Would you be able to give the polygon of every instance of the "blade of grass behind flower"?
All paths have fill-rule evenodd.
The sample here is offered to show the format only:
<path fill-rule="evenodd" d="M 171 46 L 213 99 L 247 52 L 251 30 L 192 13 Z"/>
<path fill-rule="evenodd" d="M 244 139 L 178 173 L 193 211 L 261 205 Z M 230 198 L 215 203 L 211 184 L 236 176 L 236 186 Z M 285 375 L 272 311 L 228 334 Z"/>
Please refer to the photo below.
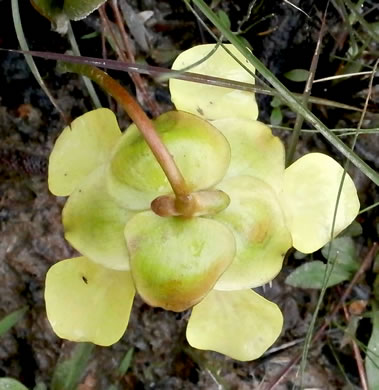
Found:
<path fill-rule="evenodd" d="M 24 315 L 28 309 L 27 305 L 11 313 L 6 316 L 1 320 L 0 321 L 0 337 L 12 328 Z"/>
<path fill-rule="evenodd" d="M 125 374 L 126 374 L 129 369 L 130 368 L 134 352 L 134 348 L 132 346 L 126 353 L 119 365 L 119 366 L 116 371 L 116 375 L 119 381 Z M 118 390 L 119 388 L 118 384 L 113 384 L 109 386 L 107 390 Z"/>
<path fill-rule="evenodd" d="M 97 95 L 94 87 L 91 81 L 87 77 L 83 76 L 82 77 L 83 81 L 87 89 L 89 95 L 95 108 L 100 108 L 102 107 L 99 99 Z M 73 53 L 77 56 L 81 56 L 79 48 L 70 22 L 68 22 L 68 29 L 67 34 Z"/>
<path fill-rule="evenodd" d="M 326 291 L 328 282 L 333 270 L 335 263 L 335 259 L 332 258 L 332 252 L 334 232 L 336 217 L 344 180 L 346 176 L 350 161 L 347 159 L 344 165 L 344 171 L 341 179 L 334 211 L 331 233 L 331 240 L 328 251 L 327 260 L 327 266 L 325 271 L 323 284 L 315 310 L 312 316 L 312 319 L 307 332 L 303 350 L 303 352 L 299 370 L 300 372 L 300 388 L 302 388 L 302 383 L 306 367 L 308 354 L 311 343 L 316 322 Z M 360 130 L 364 119 L 372 91 L 373 81 L 379 61 L 377 60 L 370 79 L 369 86 L 369 91 L 366 99 L 365 104 L 357 129 Z M 352 150 L 354 150 L 359 133 L 357 132 L 352 143 Z"/>
<path fill-rule="evenodd" d="M 244 43 L 220 22 L 218 17 L 207 5 L 203 0 L 193 0 L 193 2 L 204 15 L 240 52 L 275 89 L 286 102 L 293 111 L 301 115 L 313 126 L 338 150 L 369 178 L 377 185 L 379 185 L 379 174 L 367 164 L 332 132 L 306 107 L 302 105 L 298 98 L 293 95 L 272 73 L 254 54 L 247 49 Z M 188 0 L 184 0 L 187 5 Z"/>
<path fill-rule="evenodd" d="M 90 357 L 94 348 L 94 345 L 89 343 L 77 343 L 74 348 L 74 349 L 70 358 L 58 363 L 55 368 L 52 379 L 51 386 L 51 390 L 75 390 L 80 380 L 83 375 Z"/>
<path fill-rule="evenodd" d="M 65 122 L 69 123 L 68 119 L 57 103 L 44 82 L 32 57 L 32 56 L 25 54 L 25 59 L 30 69 L 36 80 L 42 89 L 46 94 L 52 104 L 59 113 Z M 18 41 L 20 46 L 23 51 L 28 51 L 29 49 L 23 30 L 19 9 L 19 5 L 18 0 L 11 0 L 11 4 L 13 21 Z"/>

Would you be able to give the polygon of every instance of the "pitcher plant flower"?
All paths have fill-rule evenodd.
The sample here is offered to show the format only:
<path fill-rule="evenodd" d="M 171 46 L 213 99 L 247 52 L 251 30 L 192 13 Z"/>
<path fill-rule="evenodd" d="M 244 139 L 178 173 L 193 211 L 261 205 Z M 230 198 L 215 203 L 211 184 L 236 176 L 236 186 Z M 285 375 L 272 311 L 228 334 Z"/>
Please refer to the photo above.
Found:
<path fill-rule="evenodd" d="M 57 196 L 69 196 L 62 213 L 65 237 L 83 256 L 61 261 L 51 267 L 47 274 L 45 295 L 48 319 L 57 335 L 73 341 L 88 341 L 105 346 L 118 342 L 126 330 L 135 292 L 149 305 L 179 312 L 192 308 L 187 330 L 187 339 L 194 348 L 216 351 L 242 361 L 257 359 L 273 344 L 280 334 L 284 320 L 279 307 L 252 290 L 271 281 L 281 271 L 284 255 L 292 246 L 304 253 L 310 253 L 322 248 L 331 238 L 333 215 L 343 169 L 335 160 L 321 153 L 306 154 L 285 170 L 284 146 L 265 124 L 257 121 L 258 111 L 253 93 L 171 79 L 170 86 L 172 100 L 177 110 L 165 113 L 153 121 L 156 130 L 184 178 L 187 193 L 181 195 L 176 192 L 135 124 L 131 125 L 122 135 L 113 112 L 107 109 L 99 109 L 86 113 L 72 122 L 57 139 L 49 160 L 49 190 Z M 239 62 L 230 56 L 223 47 L 218 47 L 214 54 L 190 71 L 254 84 L 254 69 L 232 45 L 224 45 Z M 353 180 L 347 175 L 344 181 L 335 221 L 334 236 L 354 221 L 359 209 L 359 202 Z M 214 49 L 214 45 L 201 45 L 184 52 L 175 61 L 173 68 L 179 70 L 197 62 Z"/>

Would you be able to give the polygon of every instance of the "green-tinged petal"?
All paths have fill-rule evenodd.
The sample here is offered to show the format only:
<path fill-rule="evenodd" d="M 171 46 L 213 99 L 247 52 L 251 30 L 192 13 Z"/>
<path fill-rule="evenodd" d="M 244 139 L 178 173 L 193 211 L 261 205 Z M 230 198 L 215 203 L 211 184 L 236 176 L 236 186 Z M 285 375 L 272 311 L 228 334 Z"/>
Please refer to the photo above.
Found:
<path fill-rule="evenodd" d="M 245 175 L 253 176 L 262 180 L 269 184 L 277 193 L 281 191 L 285 165 L 285 154 L 284 147 L 279 138 L 273 135 L 271 129 L 261 122 L 252 120 L 233 118 L 228 118 L 210 122 L 222 132 L 229 142 L 231 149 L 231 161 L 227 172 L 226 177 Z"/>
<path fill-rule="evenodd" d="M 205 189 L 211 187 L 222 179 L 228 167 L 230 160 L 230 146 L 221 132 L 207 122 L 193 115 L 183 112 L 174 111 L 163 114 L 154 121 L 155 127 L 183 175 L 191 191 Z M 108 182 L 109 191 L 121 205 L 131 209 L 143 210 L 149 208 L 151 201 L 158 196 L 172 192 L 170 185 L 162 169 L 158 163 L 135 125 L 131 125 L 115 149 L 111 161 Z"/>
<path fill-rule="evenodd" d="M 233 231 L 237 245 L 237 252 L 232 264 L 221 277 L 214 288 L 221 290 L 236 290 L 260 286 L 272 280 L 281 270 L 284 256 L 292 244 L 290 233 L 286 227 L 283 213 L 274 191 L 266 184 L 260 180 L 249 176 L 241 176 L 226 180 L 219 184 L 218 188 L 228 194 L 231 200 L 230 205 L 223 211 L 212 218 L 223 223 Z"/>
<path fill-rule="evenodd" d="M 293 246 L 298 250 L 304 253 L 310 253 L 319 249 L 327 243 L 331 238 L 332 225 L 338 192 L 344 169 L 333 159 L 321 153 L 310 153 L 299 159 L 285 170 L 284 183 L 284 192 L 281 198 L 286 216 L 288 226 L 291 232 L 293 240 Z M 334 230 L 334 235 L 338 234 L 354 220 L 358 213 L 360 205 L 355 186 L 350 176 L 346 175 L 340 197 Z"/>
<path fill-rule="evenodd" d="M 282 313 L 277 305 L 267 300 L 251 290 L 229 291 L 217 291 L 213 290 L 197 305 L 193 309 L 187 328 L 187 339 L 191 346 L 199 349 L 215 351 L 242 361 L 257 359 L 276 341 L 281 332 L 283 321 Z"/>
<path fill-rule="evenodd" d="M 49 159 L 49 167 L 48 182 L 50 191 L 57 196 L 67 196 L 73 191 L 90 172 L 105 162 L 109 159 L 111 150 L 121 136 L 121 132 L 118 126 L 115 115 L 108 109 L 100 109 L 90 111 L 74 120 L 70 126 L 66 127 L 58 138 Z"/>
<path fill-rule="evenodd" d="M 170 79 L 170 90 L 173 103 L 177 109 L 192 113 L 208 120 L 213 120 L 230 117 L 239 118 L 245 118 L 255 120 L 258 116 L 258 109 L 254 93 L 250 92 L 174 79 Z M 244 69 L 233 57 L 228 54 L 224 48 L 220 46 L 213 55 L 201 63 L 189 69 L 190 72 L 253 84 L 255 80 L 251 73 Z M 214 49 L 215 44 L 207 44 L 205 45 L 199 45 L 185 51 L 178 56 L 171 69 L 178 70 L 182 70 L 204 58 Z M 256 72 L 254 68 L 240 53 L 232 44 L 226 44 L 225 47 L 248 69 L 253 73 Z"/>
<path fill-rule="evenodd" d="M 123 232 L 126 222 L 135 214 L 131 211 L 120 207 L 108 194 L 104 184 L 106 179 L 105 174 L 106 170 L 105 166 L 101 166 L 88 176 L 77 188 L 69 198 L 63 210 L 63 221 L 66 239 L 80 252 L 95 262 L 101 264 L 106 267 L 118 270 L 129 270 L 128 252 Z"/>
<path fill-rule="evenodd" d="M 110 270 L 94 263 L 84 257 L 80 257 L 61 261 L 50 268 L 46 276 L 45 299 L 48 319 L 55 332 L 59 337 L 78 342 L 92 342 L 99 345 L 106 346 L 113 344 L 119 340 L 125 331 L 127 326 L 135 291 L 130 272 Z"/>
<path fill-rule="evenodd" d="M 232 233 L 223 225 L 216 221 L 200 218 L 183 218 L 177 217 L 165 218 L 159 217 L 151 212 L 144 212 L 136 215 L 126 224 L 125 235 L 129 251 L 132 275 L 138 292 L 144 300 L 152 306 L 158 306 L 168 310 L 182 311 L 199 302 L 209 291 L 234 258 L 235 250 L 235 241 Z"/>

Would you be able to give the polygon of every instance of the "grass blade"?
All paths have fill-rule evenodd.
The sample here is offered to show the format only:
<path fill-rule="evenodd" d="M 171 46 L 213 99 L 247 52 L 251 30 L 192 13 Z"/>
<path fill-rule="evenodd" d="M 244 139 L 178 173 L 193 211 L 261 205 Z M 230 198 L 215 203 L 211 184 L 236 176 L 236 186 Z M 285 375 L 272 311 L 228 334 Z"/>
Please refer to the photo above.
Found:
<path fill-rule="evenodd" d="M 13 327 L 24 315 L 28 309 L 27 305 L 9 314 L 1 320 L 0 321 L 0 337 Z"/>
<path fill-rule="evenodd" d="M 85 76 L 81 76 L 86 87 L 89 95 L 95 108 L 101 108 L 102 106 L 99 99 L 97 95 L 94 87 L 91 81 L 86 77 Z M 67 35 L 70 42 L 71 47 L 75 56 L 81 56 L 79 48 L 70 22 L 68 24 L 68 28 Z"/>
<path fill-rule="evenodd" d="M 44 82 L 37 68 L 32 56 L 25 54 L 25 59 L 30 69 L 36 80 L 42 89 L 46 94 L 52 104 L 59 113 L 66 123 L 69 123 L 68 119 L 62 110 L 61 110 L 53 96 L 51 94 Z M 29 49 L 28 45 L 26 41 L 22 26 L 21 17 L 20 17 L 18 0 L 11 0 L 13 22 L 15 29 L 18 41 L 20 46 L 23 51 L 28 51 Z"/>
<path fill-rule="evenodd" d="M 270 72 L 262 62 L 249 51 L 243 42 L 220 22 L 218 17 L 207 5 L 203 0 L 193 0 L 193 2 L 198 8 L 209 20 L 245 57 L 257 70 L 279 93 L 293 111 L 303 116 L 307 122 L 313 126 L 338 150 L 369 178 L 377 185 L 379 185 L 379 174 L 367 164 L 320 121 L 307 107 L 303 106 L 301 102 Z"/>
<path fill-rule="evenodd" d="M 94 348 L 94 345 L 89 343 L 78 343 L 75 347 L 73 352 L 70 358 L 62 362 L 57 364 L 54 371 L 51 384 L 51 390 L 74 390 L 77 386 L 87 365 L 89 359 Z"/>
<path fill-rule="evenodd" d="M 25 386 L 15 379 L 11 378 L 0 378 L 0 390 L 28 390 Z"/>
<path fill-rule="evenodd" d="M 121 376 L 125 375 L 129 368 L 130 367 L 134 352 L 134 348 L 133 347 L 129 349 L 122 360 L 118 368 L 117 372 L 118 376 L 123 377 Z"/>

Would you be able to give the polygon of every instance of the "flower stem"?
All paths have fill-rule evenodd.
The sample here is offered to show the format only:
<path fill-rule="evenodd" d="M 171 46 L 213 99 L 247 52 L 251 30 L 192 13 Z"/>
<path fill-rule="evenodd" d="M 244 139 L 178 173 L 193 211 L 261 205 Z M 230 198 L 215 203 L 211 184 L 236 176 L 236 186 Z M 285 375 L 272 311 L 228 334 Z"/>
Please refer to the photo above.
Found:
<path fill-rule="evenodd" d="M 76 64 L 59 62 L 60 70 L 77 73 L 87 77 L 96 83 L 114 98 L 121 105 L 138 128 L 164 172 L 177 198 L 188 197 L 189 191 L 184 178 L 177 166 L 172 156 L 160 138 L 152 122 L 136 101 L 132 95 L 115 80 L 107 74 L 99 69 L 93 66 L 85 64 Z"/>

